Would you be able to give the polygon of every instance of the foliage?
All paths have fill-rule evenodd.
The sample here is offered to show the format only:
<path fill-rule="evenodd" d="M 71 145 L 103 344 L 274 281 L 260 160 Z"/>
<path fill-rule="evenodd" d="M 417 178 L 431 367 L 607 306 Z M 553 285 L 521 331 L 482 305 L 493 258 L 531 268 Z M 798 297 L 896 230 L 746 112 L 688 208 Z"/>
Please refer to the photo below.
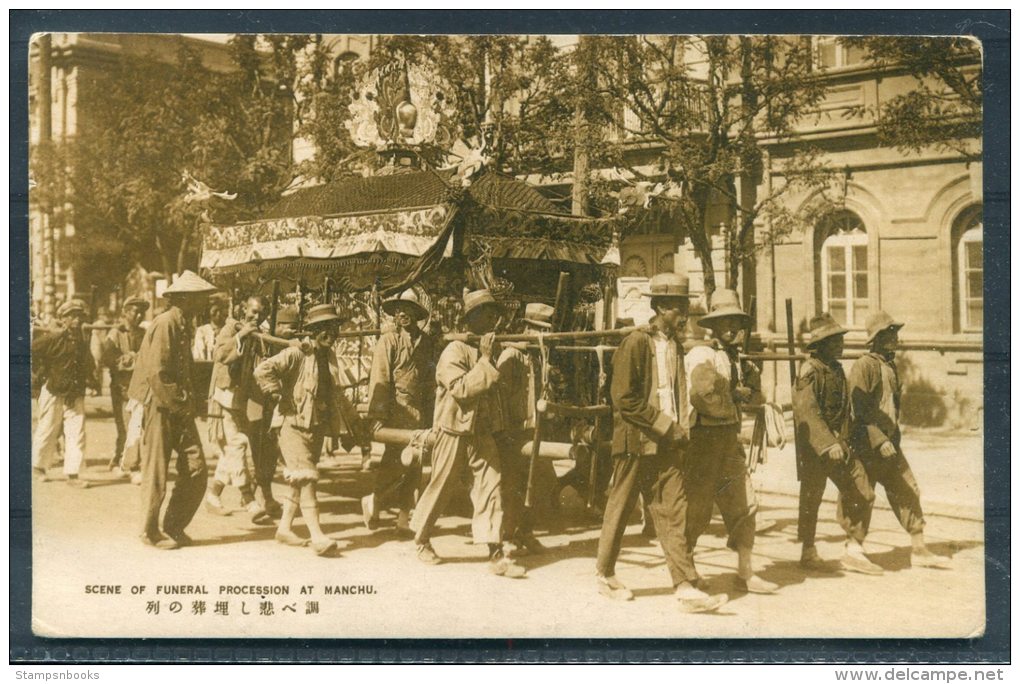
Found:
<path fill-rule="evenodd" d="M 678 233 L 689 238 L 704 267 L 706 288 L 710 293 L 716 286 L 711 257 L 713 208 L 722 207 L 723 235 L 728 245 L 727 280 L 735 284 L 740 266 L 763 245 L 753 243 L 757 220 L 775 217 L 767 240 L 777 240 L 797 222 L 780 200 L 796 189 L 828 187 L 833 180 L 818 151 L 801 145 L 776 169 L 784 179 L 761 192 L 757 189 L 767 159 L 763 142 L 780 143 L 791 141 L 795 126 L 810 115 L 824 94 L 824 84 L 813 72 L 812 53 L 809 41 L 779 36 L 627 36 L 596 38 L 586 65 L 597 73 L 599 124 L 619 130 L 618 144 L 622 147 L 643 143 L 656 152 L 641 159 L 645 169 L 633 165 L 620 179 L 633 184 L 656 178 L 665 180 L 674 191 L 650 202 L 671 205 L 665 211 L 676 221 Z M 604 196 L 597 201 L 604 206 L 612 203 Z"/>
<path fill-rule="evenodd" d="M 200 230 L 211 221 L 231 221 L 250 218 L 278 199 L 293 178 L 290 150 L 293 101 L 289 87 L 297 72 L 296 55 L 308 37 L 275 36 L 264 49 L 250 36 L 234 38 L 230 47 L 237 69 L 226 74 L 213 72 L 203 65 L 200 54 L 180 39 L 174 60 L 162 61 L 155 56 L 125 56 L 103 73 L 83 73 L 79 88 L 77 136 L 59 143 L 39 146 L 32 152 L 38 197 L 60 196 L 48 203 L 73 206 L 74 235 L 66 242 L 68 262 L 79 272 L 80 286 L 112 287 L 138 262 L 147 268 L 170 273 L 196 267 Z M 183 174 L 186 170 L 215 190 L 238 193 L 234 203 L 216 199 L 196 203 L 187 198 Z M 94 268 L 100 260 L 106 268 Z"/>
<path fill-rule="evenodd" d="M 960 37 L 864 36 L 843 39 L 847 45 L 863 50 L 866 59 L 880 67 L 906 70 L 916 81 L 914 89 L 882 103 L 878 118 L 879 137 L 882 144 L 896 148 L 903 152 L 917 152 L 927 147 L 961 154 L 969 161 L 981 161 L 983 91 L 982 86 L 981 47 L 976 39 Z"/>

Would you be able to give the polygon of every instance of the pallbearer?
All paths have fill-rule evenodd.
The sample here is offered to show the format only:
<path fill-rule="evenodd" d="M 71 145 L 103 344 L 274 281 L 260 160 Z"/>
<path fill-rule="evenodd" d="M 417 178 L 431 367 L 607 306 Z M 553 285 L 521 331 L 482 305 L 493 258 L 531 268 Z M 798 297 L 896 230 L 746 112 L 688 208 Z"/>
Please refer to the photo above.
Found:
<path fill-rule="evenodd" d="M 275 460 L 267 470 L 263 451 L 262 426 L 265 399 L 254 378 L 254 367 L 267 355 L 262 342 L 253 333 L 258 332 L 268 316 L 268 304 L 264 296 L 254 295 L 247 298 L 242 306 L 243 322 L 229 317 L 216 337 L 210 392 L 210 417 L 218 416 L 222 424 L 217 443 L 222 451 L 206 497 L 206 507 L 216 513 L 225 513 L 220 496 L 225 486 L 234 485 L 240 490 L 242 505 L 256 523 L 270 522 L 270 515 L 280 516 L 279 506 L 273 497 L 271 486 Z M 256 483 L 260 487 L 265 505 L 258 503 L 253 495 Z"/>
<path fill-rule="evenodd" d="M 259 364 L 255 371 L 255 377 L 261 390 L 277 405 L 273 418 L 273 427 L 279 429 L 278 442 L 285 466 L 282 475 L 289 486 L 276 536 L 277 542 L 302 547 L 310 542 L 315 553 L 322 556 L 333 555 L 337 545 L 320 527 L 316 491 L 318 476 L 317 466 L 325 438 L 352 433 L 361 445 L 366 441 L 356 411 L 343 393 L 338 362 L 334 348 L 341 319 L 332 304 L 322 304 L 310 308 L 304 328 L 313 337 L 309 344 L 287 348 Z M 299 507 L 310 534 L 310 540 L 305 540 L 294 533 L 292 526 Z"/>
<path fill-rule="evenodd" d="M 827 312 L 813 318 L 810 323 L 811 339 L 807 347 L 811 356 L 801 367 L 793 395 L 794 419 L 801 475 L 798 537 L 802 544 L 801 565 L 808 569 L 824 571 L 830 569 L 816 551 L 815 540 L 818 512 L 828 478 L 832 480 L 839 490 L 837 518 L 847 535 L 846 550 L 841 560 L 844 569 L 873 575 L 882 574 L 882 568 L 869 560 L 864 554 L 863 545 L 868 526 L 874 495 L 862 463 L 849 451 L 850 399 L 846 379 L 841 363 L 845 331 Z"/>
<path fill-rule="evenodd" d="M 869 317 L 866 325 L 869 351 L 854 363 L 849 378 L 852 412 L 851 446 L 862 461 L 872 486 L 880 484 L 884 487 L 890 505 L 903 528 L 911 535 L 912 545 L 911 561 L 913 566 L 943 568 L 949 567 L 948 559 L 931 552 L 925 544 L 924 533 L 925 522 L 920 499 L 920 491 L 913 473 L 901 449 L 899 417 L 902 386 L 894 357 L 899 346 L 898 333 L 904 324 L 896 321 L 883 310 Z"/>
<path fill-rule="evenodd" d="M 170 307 L 154 318 L 143 339 L 127 396 L 143 404 L 142 469 L 142 542 L 160 549 L 174 549 L 192 542 L 185 532 L 202 500 L 207 480 L 206 462 L 195 422 L 197 401 L 205 396 L 205 391 L 197 393 L 193 385 L 192 320 L 205 307 L 208 295 L 216 291 L 215 287 L 191 271 L 184 271 L 164 293 Z M 160 526 L 160 514 L 165 496 L 171 456 L 177 453 L 175 485 Z"/>
<path fill-rule="evenodd" d="M 369 382 L 368 417 L 373 424 L 373 431 L 383 427 L 417 430 L 427 428 L 431 425 L 435 394 L 436 355 L 432 337 L 423 333 L 421 325 L 430 315 L 413 290 L 407 290 L 399 296 L 383 302 L 382 310 L 393 317 L 396 329 L 383 334 L 375 345 Z M 398 510 L 396 529 L 400 536 L 409 537 L 414 536 L 409 527 L 409 514 L 414 505 L 414 495 L 420 476 L 420 466 L 405 468 L 401 463 L 400 456 L 403 446 L 388 444 L 385 449 L 375 480 L 373 492 L 362 499 L 363 518 L 367 527 L 374 530 L 378 525 L 380 511 L 392 507 Z"/>
<path fill-rule="evenodd" d="M 514 544 L 518 554 L 525 553 L 536 554 L 544 551 L 544 547 L 534 535 L 531 514 L 525 507 L 530 459 L 521 453 L 524 444 L 534 437 L 536 392 L 536 378 L 542 372 L 523 344 L 505 344 L 498 360 L 500 401 L 503 412 L 503 430 L 496 436 L 501 462 L 502 489 L 504 508 L 504 538 Z M 524 315 L 525 333 L 537 334 L 551 331 L 554 307 L 541 303 L 528 303 Z"/>
<path fill-rule="evenodd" d="M 739 436 L 742 420 L 741 405 L 762 403 L 759 370 L 749 362 L 740 362 L 738 340 L 749 319 L 740 307 L 736 291 L 723 289 L 713 292 L 710 312 L 699 320 L 699 325 L 712 331 L 710 343 L 696 345 L 685 356 L 691 407 L 691 437 L 684 468 L 689 503 L 687 541 L 692 550 L 710 522 L 714 503 L 720 508 L 729 535 L 728 547 L 738 552 L 738 587 L 744 591 L 767 594 L 775 592 L 778 586 L 754 574 L 751 555 L 754 542 L 757 505 Z"/>
<path fill-rule="evenodd" d="M 624 338 L 614 355 L 611 393 L 614 413 L 613 454 L 613 476 L 598 547 L 597 578 L 600 593 L 612 599 L 631 600 L 634 594 L 616 577 L 615 569 L 627 523 L 640 493 L 648 505 L 681 609 L 686 612 L 702 612 L 715 610 L 726 602 L 726 595 L 708 595 L 695 586 L 698 577 L 686 536 L 687 514 L 687 494 L 681 468 L 689 437 L 688 417 L 684 409 L 688 402 L 682 346 L 677 339 L 687 320 L 689 301 L 689 280 L 671 272 L 652 277 L 648 294 L 655 314 L 647 329 L 638 329 Z"/>
<path fill-rule="evenodd" d="M 488 545 L 490 571 L 496 575 L 513 578 L 525 577 L 526 570 L 503 554 L 501 531 L 503 514 L 499 456 L 493 435 L 500 430 L 501 416 L 498 393 L 499 372 L 496 366 L 500 351 L 493 332 L 503 310 L 488 290 L 478 290 L 464 295 L 464 321 L 470 332 L 481 337 L 477 348 L 462 341 L 451 341 L 441 354 L 437 366 L 437 393 L 434 426 L 439 432 L 432 454 L 432 476 L 418 502 L 412 521 L 419 560 L 430 565 L 442 562 L 429 542 L 436 522 L 448 503 L 456 482 L 467 468 L 472 474 L 471 498 L 473 509 L 472 532 L 475 543 Z"/>
<path fill-rule="evenodd" d="M 134 404 L 128 405 L 127 394 L 131 379 L 136 357 L 145 334 L 145 329 L 140 325 L 150 304 L 140 297 L 128 297 L 122 307 L 122 323 L 111 331 L 104 341 L 102 355 L 103 362 L 110 372 L 110 387 L 112 411 L 117 432 L 114 455 L 110 462 L 110 469 L 120 476 L 137 468 L 139 463 L 137 443 L 131 446 L 133 453 L 124 459 L 127 439 L 127 429 Z"/>

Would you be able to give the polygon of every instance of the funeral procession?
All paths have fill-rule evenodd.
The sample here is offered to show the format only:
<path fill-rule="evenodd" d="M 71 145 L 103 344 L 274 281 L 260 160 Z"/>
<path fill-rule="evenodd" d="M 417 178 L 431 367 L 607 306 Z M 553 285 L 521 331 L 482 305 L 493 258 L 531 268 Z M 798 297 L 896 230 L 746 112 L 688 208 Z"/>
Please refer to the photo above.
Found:
<path fill-rule="evenodd" d="M 955 38 L 800 36 L 633 36 L 52 33 L 33 36 L 30 53 L 31 454 L 12 454 L 12 467 L 32 472 L 33 629 L 47 636 L 609 637 L 969 637 L 984 630 L 981 47 Z M 950 91 L 954 96 L 926 108 L 916 101 Z"/>

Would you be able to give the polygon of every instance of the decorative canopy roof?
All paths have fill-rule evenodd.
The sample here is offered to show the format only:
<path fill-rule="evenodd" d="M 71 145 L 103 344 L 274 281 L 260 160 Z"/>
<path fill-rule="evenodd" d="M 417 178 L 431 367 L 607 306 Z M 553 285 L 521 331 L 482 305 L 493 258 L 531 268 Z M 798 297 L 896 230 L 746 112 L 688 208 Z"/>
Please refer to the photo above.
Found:
<path fill-rule="evenodd" d="M 210 227 L 203 242 L 202 266 L 214 280 L 224 277 L 314 279 L 315 274 L 344 276 L 353 288 L 370 287 L 373 282 L 398 283 L 410 274 L 420 275 L 452 255 L 455 243 L 460 249 L 474 241 L 491 249 L 493 257 L 570 262 L 588 265 L 611 264 L 617 226 L 615 220 L 578 217 L 562 213 L 557 206 L 531 185 L 507 175 L 483 170 L 465 189 L 456 174 L 428 169 L 410 169 L 367 177 L 352 177 L 295 192 L 281 199 L 258 221 Z M 464 239 L 450 240 L 456 228 Z"/>
<path fill-rule="evenodd" d="M 288 195 L 266 212 L 263 220 L 309 216 L 325 217 L 343 214 L 385 212 L 433 206 L 447 202 L 459 181 L 449 173 L 415 169 L 391 174 L 366 177 L 351 176 L 331 183 L 303 189 Z M 504 174 L 488 172 L 466 189 L 467 194 L 480 204 L 493 207 L 552 213 L 561 213 L 556 205 L 529 184 Z"/>

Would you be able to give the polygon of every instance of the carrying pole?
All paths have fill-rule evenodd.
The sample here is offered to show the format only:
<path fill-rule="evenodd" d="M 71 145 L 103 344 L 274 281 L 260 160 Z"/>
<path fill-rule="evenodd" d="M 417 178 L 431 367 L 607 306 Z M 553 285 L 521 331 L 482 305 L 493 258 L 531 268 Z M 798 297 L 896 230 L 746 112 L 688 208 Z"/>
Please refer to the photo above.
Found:
<path fill-rule="evenodd" d="M 785 299 L 786 314 L 787 336 L 787 342 L 789 357 L 789 367 L 791 394 L 791 403 L 796 387 L 797 372 L 796 369 L 796 350 L 793 326 L 794 322 L 793 309 L 793 303 L 791 298 Z M 801 455 L 797 446 L 797 439 L 794 440 L 795 450 L 795 456 L 798 482 L 801 480 L 801 472 L 802 468 Z"/>
<path fill-rule="evenodd" d="M 534 507 L 533 494 L 536 465 L 541 446 L 541 431 L 543 420 L 543 412 L 539 410 L 539 404 L 542 389 L 541 380 L 541 371 L 532 365 L 532 384 L 535 401 L 532 407 L 534 419 L 532 446 L 529 460 L 527 482 L 524 506 L 527 510 Z"/>

